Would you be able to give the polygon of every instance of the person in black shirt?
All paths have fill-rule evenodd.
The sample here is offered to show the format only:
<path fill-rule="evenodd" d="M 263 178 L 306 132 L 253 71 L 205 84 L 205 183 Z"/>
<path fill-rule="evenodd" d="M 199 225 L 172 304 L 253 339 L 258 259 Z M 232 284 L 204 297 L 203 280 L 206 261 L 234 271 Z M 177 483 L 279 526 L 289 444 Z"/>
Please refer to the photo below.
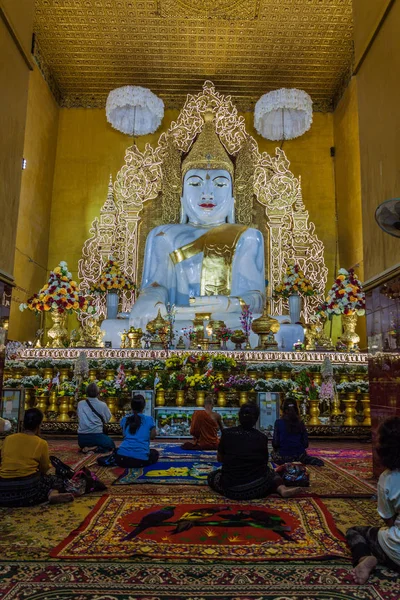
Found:
<path fill-rule="evenodd" d="M 222 464 L 222 468 L 210 473 L 208 477 L 208 484 L 215 491 L 233 500 L 248 500 L 265 497 L 270 494 L 276 492 L 283 497 L 293 496 L 299 492 L 300 488 L 286 487 L 281 477 L 278 476 L 268 464 L 268 438 L 262 433 L 254 428 L 259 416 L 259 409 L 257 405 L 249 403 L 241 406 L 239 413 L 239 426 L 223 430 L 218 448 L 217 458 Z"/>

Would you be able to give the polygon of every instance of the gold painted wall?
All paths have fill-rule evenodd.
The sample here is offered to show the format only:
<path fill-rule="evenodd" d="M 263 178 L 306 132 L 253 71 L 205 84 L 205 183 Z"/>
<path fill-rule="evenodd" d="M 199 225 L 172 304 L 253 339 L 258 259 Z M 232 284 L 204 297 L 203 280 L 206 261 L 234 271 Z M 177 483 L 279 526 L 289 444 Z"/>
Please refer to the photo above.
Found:
<path fill-rule="evenodd" d="M 355 65 L 357 65 L 371 40 L 379 23 L 383 16 L 391 0 L 353 0 L 354 37 L 355 55 Z"/>
<path fill-rule="evenodd" d="M 378 205 L 385 200 L 395 197 L 400 197 L 400 153 L 399 149 L 400 129 L 400 116 L 399 105 L 400 83 L 398 75 L 400 71 L 400 1 L 396 0 L 392 7 L 358 71 L 357 78 L 359 118 L 362 195 L 362 213 L 364 244 L 364 271 L 365 281 L 373 278 L 383 271 L 392 267 L 400 262 L 400 240 L 384 233 L 376 224 L 374 214 Z M 377 0 L 356 0 L 354 6 L 355 30 L 360 37 L 367 27 L 362 17 L 362 9 L 373 6 Z"/>
<path fill-rule="evenodd" d="M 24 148 L 24 156 L 27 161 L 27 167 L 22 176 L 15 257 L 14 274 L 16 286 L 14 290 L 10 318 L 9 339 L 29 340 L 33 339 L 40 322 L 28 311 L 21 313 L 18 309 L 20 302 L 25 302 L 29 295 L 38 291 L 47 278 L 47 265 L 54 168 L 57 145 L 58 119 L 59 109 L 47 85 L 36 65 L 30 77 Z"/>
<path fill-rule="evenodd" d="M 4 20 L 0 17 L 0 130 L 1 134 L 0 159 L 0 275 L 12 278 L 13 274 L 14 253 L 17 225 L 25 124 L 28 93 L 29 68 L 15 41 L 6 26 Z M 9 0 L 0 0 L 0 9 L 12 26 L 22 46 L 26 49 L 32 33 L 34 0 L 22 0 L 19 4 L 20 10 L 16 11 L 16 3 Z"/>
<path fill-rule="evenodd" d="M 362 212 L 361 199 L 361 175 L 359 137 L 358 114 L 357 81 L 353 76 L 333 115 L 335 150 L 335 177 L 338 223 L 338 233 L 339 255 L 338 268 L 342 267 L 346 268 L 355 267 L 356 274 L 364 281 L 363 256 Z M 357 331 L 361 338 L 360 347 L 364 348 L 366 343 L 365 318 L 358 320 L 358 326 Z"/>

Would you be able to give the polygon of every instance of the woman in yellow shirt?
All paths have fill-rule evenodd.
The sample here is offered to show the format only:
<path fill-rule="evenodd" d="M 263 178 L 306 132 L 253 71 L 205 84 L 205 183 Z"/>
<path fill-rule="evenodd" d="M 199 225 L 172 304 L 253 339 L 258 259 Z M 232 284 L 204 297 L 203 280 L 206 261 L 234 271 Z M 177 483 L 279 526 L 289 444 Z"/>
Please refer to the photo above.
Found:
<path fill-rule="evenodd" d="M 47 442 L 39 437 L 40 427 L 43 420 L 43 414 L 39 409 L 33 408 L 26 411 L 24 417 L 24 432 L 10 435 L 4 441 L 1 451 L 0 476 L 0 506 L 16 507 L 37 505 L 43 502 L 57 503 L 68 502 L 74 499 L 71 493 L 60 493 L 64 490 L 62 480 L 47 473 L 51 466 L 49 458 L 49 450 Z"/>

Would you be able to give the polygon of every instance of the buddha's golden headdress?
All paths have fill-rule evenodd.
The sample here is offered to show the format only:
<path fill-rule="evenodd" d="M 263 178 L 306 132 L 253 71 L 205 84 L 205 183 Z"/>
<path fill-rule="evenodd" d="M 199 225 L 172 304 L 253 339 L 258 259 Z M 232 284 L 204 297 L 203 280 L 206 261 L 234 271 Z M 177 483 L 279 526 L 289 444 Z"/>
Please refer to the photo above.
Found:
<path fill-rule="evenodd" d="M 220 141 L 213 124 L 214 116 L 212 110 L 206 110 L 204 114 L 204 126 L 193 145 L 190 151 L 182 163 L 182 179 L 190 169 L 222 169 L 228 171 L 233 179 L 234 171 L 234 166 L 225 149 Z"/>

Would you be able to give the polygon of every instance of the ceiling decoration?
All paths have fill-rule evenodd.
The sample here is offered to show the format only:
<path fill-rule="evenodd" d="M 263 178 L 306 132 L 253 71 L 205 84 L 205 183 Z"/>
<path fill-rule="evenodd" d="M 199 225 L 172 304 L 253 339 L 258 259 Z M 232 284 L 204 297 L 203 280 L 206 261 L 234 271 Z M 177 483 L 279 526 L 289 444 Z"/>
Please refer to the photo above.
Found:
<path fill-rule="evenodd" d="M 187 93 L 197 93 L 206 79 L 211 78 L 221 93 L 230 94 L 240 110 L 252 110 L 256 101 L 262 94 L 281 87 L 293 87 L 305 90 L 314 100 L 314 110 L 330 111 L 351 71 L 353 55 L 352 28 L 352 0 L 36 0 L 35 23 L 36 44 L 35 55 L 60 104 L 66 107 L 104 107 L 108 93 L 114 88 L 126 85 L 137 85 L 149 88 L 162 98 L 167 108 L 183 106 Z"/>

